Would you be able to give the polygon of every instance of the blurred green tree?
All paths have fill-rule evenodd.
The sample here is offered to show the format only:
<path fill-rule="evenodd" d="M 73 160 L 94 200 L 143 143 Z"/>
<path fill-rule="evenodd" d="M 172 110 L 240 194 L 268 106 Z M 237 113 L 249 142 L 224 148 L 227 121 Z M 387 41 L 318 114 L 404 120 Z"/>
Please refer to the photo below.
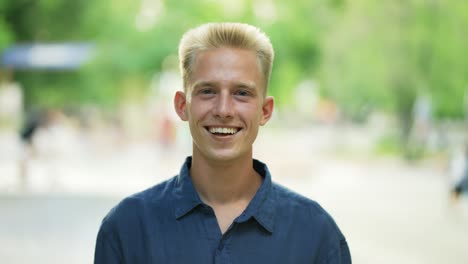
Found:
<path fill-rule="evenodd" d="M 463 114 L 463 99 L 468 83 L 468 62 L 464 55 L 468 32 L 468 2 L 453 0 L 401 0 L 378 3 L 369 0 L 347 1 L 338 0 L 324 1 L 296 0 L 294 4 L 278 0 L 252 0 L 230 1 L 226 0 L 174 1 L 148 0 L 137 1 L 121 0 L 71 1 L 49 0 L 36 1 L 26 0 L 2 0 L 0 4 L 0 49 L 13 43 L 36 42 L 92 41 L 97 45 L 96 59 L 78 71 L 18 71 L 15 78 L 24 85 L 27 105 L 65 106 L 93 103 L 103 106 L 114 106 L 129 98 L 142 98 L 148 93 L 150 80 L 161 70 L 166 59 L 177 55 L 177 44 L 182 33 L 191 27 L 210 21 L 238 21 L 258 25 L 271 37 L 276 53 L 270 92 L 275 96 L 280 107 L 294 104 L 294 90 L 305 79 L 317 79 L 324 96 L 334 99 L 349 117 L 356 120 L 363 120 L 372 109 L 382 109 L 399 116 L 404 142 L 412 126 L 412 109 L 416 98 L 421 94 L 430 94 L 436 118 L 459 117 Z"/>
<path fill-rule="evenodd" d="M 400 122 L 401 140 L 402 146 L 406 148 L 413 124 L 413 108 L 417 97 L 421 95 L 430 95 L 435 118 L 460 118 L 463 114 L 463 100 L 468 86 L 468 64 L 465 58 L 463 45 L 467 43 L 468 29 L 468 5 L 466 1 L 449 0 L 445 1 L 439 0 L 424 1 L 420 0 L 377 2 L 366 0 L 347 2 L 346 8 L 340 8 L 332 22 L 331 30 L 324 35 L 324 44 L 321 48 L 323 60 L 320 70 L 325 94 L 337 100 L 345 113 L 352 118 L 361 117 L 364 104 L 375 109 L 385 110 L 397 115 Z"/>

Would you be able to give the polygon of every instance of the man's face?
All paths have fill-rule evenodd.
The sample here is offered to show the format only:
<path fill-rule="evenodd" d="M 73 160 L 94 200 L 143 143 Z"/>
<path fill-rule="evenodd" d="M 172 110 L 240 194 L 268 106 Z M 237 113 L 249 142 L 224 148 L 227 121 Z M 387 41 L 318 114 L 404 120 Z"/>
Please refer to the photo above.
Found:
<path fill-rule="evenodd" d="M 260 125 L 264 125 L 270 119 L 273 109 L 273 97 L 264 97 L 264 80 L 258 64 L 255 52 L 249 50 L 228 48 L 218 48 L 200 52 L 195 61 L 192 74 L 187 86 L 186 93 L 178 92 L 174 100 L 176 111 L 182 120 L 188 121 L 193 139 L 194 155 L 200 155 L 209 160 L 228 161 L 252 156 L 252 145 L 255 140 Z"/>

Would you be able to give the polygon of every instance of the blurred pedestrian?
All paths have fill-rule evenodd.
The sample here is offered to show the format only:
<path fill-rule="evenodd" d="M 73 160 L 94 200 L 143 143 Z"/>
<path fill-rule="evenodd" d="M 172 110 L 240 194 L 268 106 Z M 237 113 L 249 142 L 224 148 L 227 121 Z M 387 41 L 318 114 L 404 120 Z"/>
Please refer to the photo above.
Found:
<path fill-rule="evenodd" d="M 22 145 L 22 153 L 19 162 L 19 184 L 21 190 L 26 190 L 28 185 L 30 160 L 35 157 L 36 151 L 33 141 L 36 134 L 39 128 L 44 124 L 45 120 L 45 116 L 43 111 L 34 109 L 27 112 L 25 116 L 23 124 L 19 132 Z"/>
<path fill-rule="evenodd" d="M 456 177 L 455 183 L 451 191 L 453 199 L 456 203 L 459 200 L 461 195 L 465 193 L 468 193 L 468 144 L 465 144 L 465 148 L 463 153 L 464 155 L 460 165 L 461 169 L 456 172 L 459 175 L 455 175 Z"/>
<path fill-rule="evenodd" d="M 175 109 L 181 120 L 187 121 L 191 132 L 193 144 L 192 156 L 187 158 L 178 175 L 160 184 L 125 199 L 112 209 L 102 222 L 97 238 L 94 263 L 312 263 L 345 264 L 351 263 L 350 253 L 345 238 L 331 216 L 315 202 L 273 182 L 267 165 L 253 158 L 253 145 L 260 127 L 271 119 L 274 103 L 273 98 L 267 95 L 268 82 L 273 60 L 273 49 L 267 36 L 258 29 L 250 25 L 235 23 L 210 23 L 188 31 L 182 38 L 179 48 L 179 56 L 185 91 L 176 92 L 174 100 Z"/>

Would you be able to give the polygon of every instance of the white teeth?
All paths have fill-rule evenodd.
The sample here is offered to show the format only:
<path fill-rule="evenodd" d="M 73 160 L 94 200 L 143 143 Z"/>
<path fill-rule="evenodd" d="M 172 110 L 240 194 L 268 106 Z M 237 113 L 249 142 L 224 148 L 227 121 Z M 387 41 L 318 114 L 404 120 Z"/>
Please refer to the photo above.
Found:
<path fill-rule="evenodd" d="M 229 128 L 223 127 L 225 128 L 217 127 L 213 127 L 208 130 L 212 133 L 225 134 L 234 134 L 239 130 L 236 128 Z"/>

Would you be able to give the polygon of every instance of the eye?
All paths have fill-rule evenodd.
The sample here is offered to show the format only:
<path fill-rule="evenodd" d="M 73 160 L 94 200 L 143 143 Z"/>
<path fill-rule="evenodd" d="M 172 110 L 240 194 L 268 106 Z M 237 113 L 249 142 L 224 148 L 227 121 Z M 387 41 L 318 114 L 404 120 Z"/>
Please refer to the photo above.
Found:
<path fill-rule="evenodd" d="M 248 90 L 242 89 L 238 90 L 235 92 L 235 95 L 240 96 L 250 96 L 251 94 Z"/>
<path fill-rule="evenodd" d="M 198 93 L 202 95 L 208 95 L 215 94 L 215 93 L 214 89 L 210 88 L 203 88 L 201 89 L 200 89 Z"/>

